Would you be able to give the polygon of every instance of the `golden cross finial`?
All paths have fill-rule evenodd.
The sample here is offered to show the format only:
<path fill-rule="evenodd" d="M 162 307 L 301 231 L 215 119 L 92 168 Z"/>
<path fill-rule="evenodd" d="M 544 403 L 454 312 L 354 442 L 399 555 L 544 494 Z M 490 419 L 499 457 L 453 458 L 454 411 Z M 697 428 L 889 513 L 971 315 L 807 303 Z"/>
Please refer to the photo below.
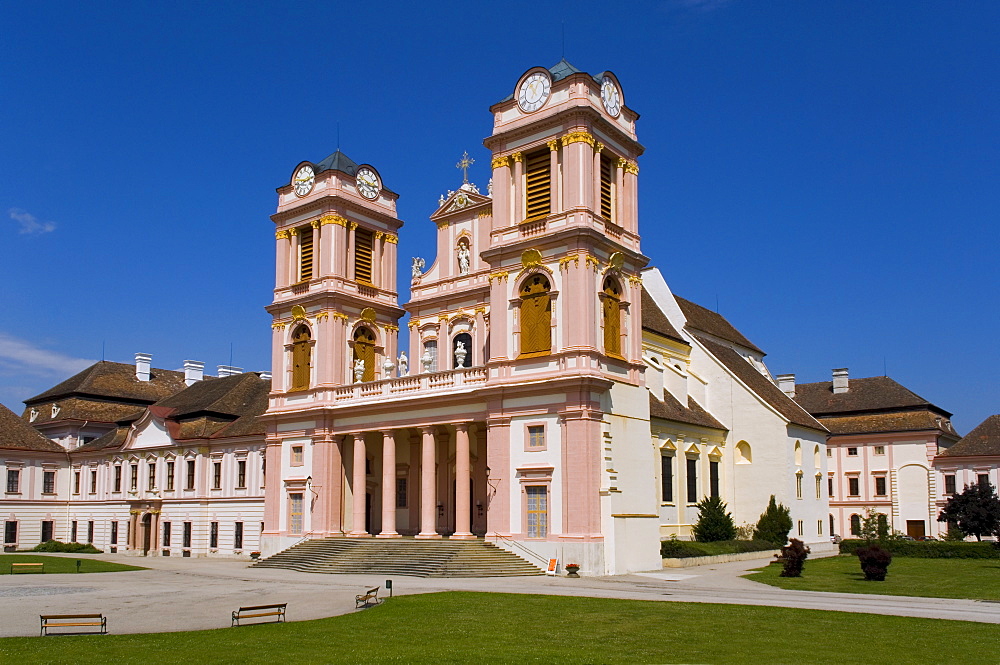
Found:
<path fill-rule="evenodd" d="M 466 150 L 465 152 L 464 150 L 462 159 L 456 164 L 456 168 L 463 170 L 463 184 L 467 184 L 468 182 L 467 172 L 469 167 L 476 161 L 469 157 Z"/>

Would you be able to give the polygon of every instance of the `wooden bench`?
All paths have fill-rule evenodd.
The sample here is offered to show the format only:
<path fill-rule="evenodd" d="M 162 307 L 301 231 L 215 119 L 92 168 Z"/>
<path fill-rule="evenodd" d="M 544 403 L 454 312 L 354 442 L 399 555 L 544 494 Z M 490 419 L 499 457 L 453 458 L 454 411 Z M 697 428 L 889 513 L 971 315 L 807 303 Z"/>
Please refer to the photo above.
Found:
<path fill-rule="evenodd" d="M 379 586 L 368 590 L 363 594 L 356 595 L 356 609 L 363 607 L 367 607 L 371 604 L 377 605 L 380 601 L 378 597 Z"/>
<path fill-rule="evenodd" d="M 100 628 L 99 634 L 107 634 L 106 619 L 101 613 L 95 614 L 78 614 L 56 615 L 40 615 L 41 629 L 41 635 L 48 635 L 51 628 L 88 627 Z M 55 633 L 58 634 L 75 634 L 73 633 Z"/>
<path fill-rule="evenodd" d="M 11 574 L 27 572 L 37 572 L 44 573 L 44 563 L 11 563 Z"/>
<path fill-rule="evenodd" d="M 237 610 L 232 612 L 232 621 L 231 626 L 238 626 L 241 619 L 276 616 L 275 622 L 281 622 L 284 620 L 287 603 L 275 604 L 255 606 L 241 607 Z"/>

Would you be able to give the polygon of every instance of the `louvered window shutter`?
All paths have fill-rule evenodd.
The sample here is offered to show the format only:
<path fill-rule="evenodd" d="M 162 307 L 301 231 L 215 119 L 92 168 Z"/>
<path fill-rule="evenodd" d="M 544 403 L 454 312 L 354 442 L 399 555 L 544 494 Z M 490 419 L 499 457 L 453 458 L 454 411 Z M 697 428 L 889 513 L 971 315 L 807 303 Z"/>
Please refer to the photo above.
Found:
<path fill-rule="evenodd" d="M 371 283 L 372 279 L 373 243 L 373 235 L 371 231 L 358 227 L 355 231 L 355 280 L 360 282 Z"/>
<path fill-rule="evenodd" d="M 550 152 L 547 148 L 530 154 L 525 159 L 525 183 L 526 221 L 540 219 L 550 214 L 551 208 L 551 187 Z"/>
<path fill-rule="evenodd" d="M 312 227 L 305 227 L 299 230 L 300 248 L 300 274 L 299 281 L 307 281 L 312 279 L 313 275 L 313 256 L 314 252 L 313 231 Z"/>
<path fill-rule="evenodd" d="M 613 221 L 613 176 L 614 172 L 612 159 L 606 155 L 602 154 L 600 158 L 600 213 L 603 218 L 609 221 Z"/>

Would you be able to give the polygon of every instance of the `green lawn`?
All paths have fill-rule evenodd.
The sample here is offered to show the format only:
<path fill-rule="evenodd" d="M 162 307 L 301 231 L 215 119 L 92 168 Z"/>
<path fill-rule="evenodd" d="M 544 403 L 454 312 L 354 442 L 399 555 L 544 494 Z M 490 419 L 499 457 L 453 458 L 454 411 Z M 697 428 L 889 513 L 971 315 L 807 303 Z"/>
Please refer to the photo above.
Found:
<path fill-rule="evenodd" d="M 865 581 L 857 556 L 841 555 L 834 557 L 806 560 L 802 578 L 780 578 L 781 564 L 773 563 L 760 571 L 746 575 L 748 579 L 787 589 L 816 591 L 991 600 L 1000 600 L 1000 559 L 939 559 L 894 557 L 888 569 L 886 580 L 882 582 Z"/>
<path fill-rule="evenodd" d="M 11 573 L 11 563 L 43 563 L 45 574 L 58 573 L 77 573 L 76 562 L 81 560 L 80 573 L 116 572 L 123 571 L 141 570 L 145 568 L 108 562 L 86 556 L 70 557 L 60 557 L 30 554 L 5 554 L 0 556 L 0 574 L 7 575 Z M 25 577 L 30 573 L 24 573 Z"/>
<path fill-rule="evenodd" d="M 1000 625 L 782 608 L 526 595 L 452 592 L 398 597 L 378 607 L 343 616 L 306 622 L 252 626 L 197 632 L 63 638 L 0 638 L 0 663 L 206 663 L 360 663 L 364 662 L 431 663 L 838 663 L 982 662 L 994 659 L 1000 638 Z M 287 612 L 295 618 L 294 599 Z"/>

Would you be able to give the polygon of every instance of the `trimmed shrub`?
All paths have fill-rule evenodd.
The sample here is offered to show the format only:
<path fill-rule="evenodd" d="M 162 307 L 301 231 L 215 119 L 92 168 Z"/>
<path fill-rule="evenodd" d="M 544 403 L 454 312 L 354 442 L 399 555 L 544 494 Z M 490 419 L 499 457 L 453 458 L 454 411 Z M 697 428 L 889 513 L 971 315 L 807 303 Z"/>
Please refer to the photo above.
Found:
<path fill-rule="evenodd" d="M 782 546 L 787 542 L 789 533 L 793 525 L 789 509 L 785 506 L 776 502 L 775 496 L 771 495 L 767 508 L 761 515 L 754 530 L 753 539 L 765 541 L 772 543 L 776 546 Z"/>
<path fill-rule="evenodd" d="M 701 543 L 693 541 L 682 541 L 672 536 L 669 540 L 661 541 L 661 558 L 682 558 L 697 557 L 775 550 L 774 544 L 768 542 L 749 540 L 738 540 L 718 541 L 710 543 Z"/>
<path fill-rule="evenodd" d="M 787 545 L 782 547 L 779 560 L 783 561 L 783 569 L 779 576 L 784 577 L 800 577 L 807 557 L 811 550 L 800 540 L 796 538 L 792 538 Z"/>
<path fill-rule="evenodd" d="M 1000 550 L 994 549 L 989 542 L 957 542 L 935 541 L 917 541 L 892 539 L 880 545 L 896 556 L 923 558 L 944 558 L 989 559 L 1000 558 Z M 857 549 L 868 544 L 864 541 L 859 539 L 846 539 L 839 544 L 840 553 L 854 555 Z"/>
<path fill-rule="evenodd" d="M 696 523 L 693 528 L 695 539 L 700 542 L 711 542 L 733 540 L 736 536 L 736 529 L 733 519 L 726 509 L 726 504 L 718 497 L 707 497 L 697 504 L 699 515 Z"/>
<path fill-rule="evenodd" d="M 55 540 L 50 540 L 36 546 L 30 551 L 41 552 L 87 553 L 102 553 L 102 550 L 97 549 L 91 543 L 83 544 L 74 542 L 70 543 L 66 543 Z"/>
<path fill-rule="evenodd" d="M 861 567 L 867 581 L 884 581 L 893 555 L 886 549 L 877 545 L 859 547 L 856 551 Z"/>

